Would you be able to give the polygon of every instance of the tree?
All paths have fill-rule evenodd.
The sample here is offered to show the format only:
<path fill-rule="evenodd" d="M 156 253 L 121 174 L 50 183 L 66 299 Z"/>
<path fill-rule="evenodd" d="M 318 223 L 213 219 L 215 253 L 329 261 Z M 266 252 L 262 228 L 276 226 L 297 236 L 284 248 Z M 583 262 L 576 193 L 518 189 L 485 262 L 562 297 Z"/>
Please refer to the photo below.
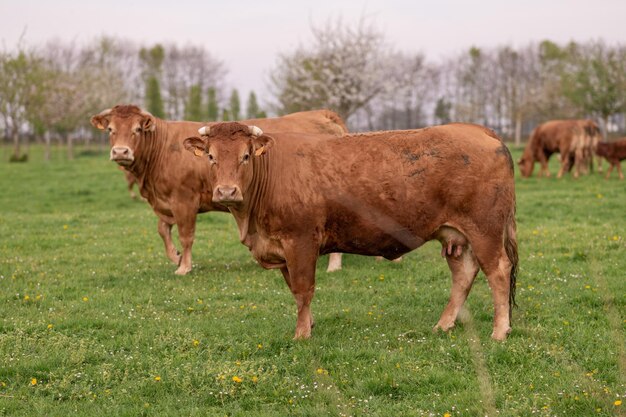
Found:
<path fill-rule="evenodd" d="M 185 111 L 185 120 L 196 121 L 201 121 L 203 120 L 201 88 L 199 85 L 195 85 L 190 88 L 189 99 Z"/>
<path fill-rule="evenodd" d="M 252 91 L 251 91 L 248 98 L 247 102 L 247 106 L 246 117 L 249 119 L 257 118 L 259 117 L 260 109 L 257 101 L 256 94 Z"/>
<path fill-rule="evenodd" d="M 154 76 L 149 76 L 146 82 L 146 107 L 149 112 L 156 117 L 163 118 L 165 117 L 165 114 L 163 102 L 161 95 L 160 86 L 158 79 Z"/>
<path fill-rule="evenodd" d="M 435 108 L 434 115 L 435 119 L 438 124 L 446 124 L 452 121 L 450 112 L 453 105 L 443 97 L 440 97 L 437 101 Z"/>
<path fill-rule="evenodd" d="M 159 79 L 161 76 L 161 68 L 165 55 L 164 47 L 158 44 L 150 49 L 142 48 L 139 53 L 140 58 L 145 66 L 145 95 L 146 107 L 148 111 L 155 116 L 160 118 L 164 118 L 165 114 Z"/>
<path fill-rule="evenodd" d="M 606 138 L 610 117 L 626 110 L 626 49 L 610 48 L 600 41 L 591 45 L 585 50 L 572 51 L 571 61 L 574 67 L 572 71 L 563 74 L 563 93 L 586 114 L 592 114 L 601 118 L 604 132 Z"/>
<path fill-rule="evenodd" d="M 20 130 L 21 130 L 43 100 L 45 93 L 45 84 L 46 74 L 42 59 L 32 51 L 27 51 L 20 46 L 15 54 L 4 53 L 0 57 L 0 113 L 3 118 L 4 126 L 13 143 L 13 151 L 11 159 L 16 161 L 25 160 L 28 156 L 22 155 Z"/>
<path fill-rule="evenodd" d="M 384 68 L 390 49 L 385 43 L 383 34 L 370 25 L 366 25 L 363 18 L 356 27 L 351 27 L 339 20 L 327 22 L 325 27 L 312 27 L 313 41 L 311 48 L 300 47 L 293 52 L 279 56 L 277 67 L 272 71 L 270 81 L 273 94 L 278 102 L 276 106 L 280 114 L 325 107 L 335 110 L 345 121 L 358 110 L 366 105 L 385 88 Z"/>
<path fill-rule="evenodd" d="M 219 116 L 219 108 L 216 95 L 216 89 L 213 87 L 209 87 L 207 91 L 207 98 L 208 96 L 207 105 L 207 117 L 208 121 L 217 121 Z"/>
<path fill-rule="evenodd" d="M 228 109 L 223 109 L 222 114 L 222 121 L 229 121 L 231 120 L 231 116 Z"/>
<path fill-rule="evenodd" d="M 233 120 L 239 120 L 240 118 L 240 108 L 241 110 L 239 95 L 237 89 L 233 89 L 230 98 L 230 116 L 231 116 Z"/>

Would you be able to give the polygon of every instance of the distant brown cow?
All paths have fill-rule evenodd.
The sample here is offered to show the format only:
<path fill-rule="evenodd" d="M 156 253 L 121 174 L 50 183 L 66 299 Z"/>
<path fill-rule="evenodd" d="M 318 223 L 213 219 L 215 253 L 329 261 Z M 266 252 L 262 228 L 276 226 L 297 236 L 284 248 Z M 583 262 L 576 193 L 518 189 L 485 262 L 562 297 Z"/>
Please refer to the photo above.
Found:
<path fill-rule="evenodd" d="M 228 206 L 237 223 L 241 242 L 248 247 L 257 261 L 265 268 L 279 268 L 296 301 L 298 311 L 295 338 L 309 338 L 313 322 L 310 306 L 314 293 L 316 263 L 319 255 L 335 251 L 367 255 L 381 255 L 390 260 L 417 248 L 429 240 L 439 240 L 452 275 L 451 297 L 434 329 L 450 330 L 480 268 L 485 272 L 492 292 L 495 310 L 492 337 L 502 341 L 510 331 L 510 314 L 514 300 L 515 280 L 518 261 L 516 237 L 513 163 L 508 149 L 492 131 L 477 125 L 455 124 L 415 130 L 346 135 L 340 138 L 318 135 L 291 134 L 264 134 L 258 129 L 237 123 L 222 123 L 205 130 L 206 136 L 186 139 L 185 146 L 211 169 L 212 203 Z"/>
<path fill-rule="evenodd" d="M 595 122 L 588 120 L 553 120 L 540 125 L 533 131 L 522 156 L 518 163 L 522 176 L 529 177 L 532 173 L 536 161 L 540 162 L 541 168 L 540 175 L 550 176 L 548 161 L 551 155 L 555 153 L 560 153 L 561 167 L 556 177 L 561 178 L 564 173 L 574 168 L 574 176 L 578 177 L 581 169 L 585 169 L 590 162 L 593 155 L 593 148 L 599 137 L 599 130 Z"/>
<path fill-rule="evenodd" d="M 614 167 L 617 167 L 617 171 L 620 179 L 623 180 L 624 176 L 621 169 L 621 161 L 626 159 L 626 138 L 623 138 L 614 142 L 598 142 L 596 149 L 596 155 L 606 158 L 610 165 L 607 171 L 606 178 L 609 178 Z"/>
<path fill-rule="evenodd" d="M 135 176 L 141 194 L 149 203 L 158 217 L 158 232 L 163 240 L 167 256 L 178 266 L 175 274 L 184 275 L 192 269 L 191 250 L 194 238 L 197 213 L 212 211 L 229 211 L 226 207 L 212 202 L 209 179 L 209 166 L 183 149 L 182 143 L 185 138 L 195 134 L 205 123 L 181 121 L 168 121 L 157 118 L 133 105 L 118 105 L 90 118 L 93 127 L 109 131 L 111 147 L 110 158 Z M 296 113 L 273 119 L 255 119 L 242 122 L 254 124 L 271 131 L 316 132 L 339 136 L 348 131 L 339 116 L 327 110 Z M 182 246 L 182 256 L 172 242 L 171 231 L 173 225 L 177 225 L 180 242 Z M 337 269 L 337 255 L 328 264 Z M 339 269 L 342 260 L 338 257 Z"/>

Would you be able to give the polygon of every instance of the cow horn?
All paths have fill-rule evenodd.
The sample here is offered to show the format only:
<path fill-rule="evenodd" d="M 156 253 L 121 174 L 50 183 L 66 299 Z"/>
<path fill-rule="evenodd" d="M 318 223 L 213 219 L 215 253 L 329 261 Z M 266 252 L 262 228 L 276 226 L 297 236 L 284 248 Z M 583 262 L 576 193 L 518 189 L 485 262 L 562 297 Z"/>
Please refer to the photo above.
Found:
<path fill-rule="evenodd" d="M 263 135 L 263 131 L 258 127 L 256 126 L 249 126 L 249 133 L 254 136 L 258 137 L 262 135 Z"/>
<path fill-rule="evenodd" d="M 202 136 L 208 136 L 210 132 L 210 126 L 204 126 L 198 129 L 198 133 Z"/>

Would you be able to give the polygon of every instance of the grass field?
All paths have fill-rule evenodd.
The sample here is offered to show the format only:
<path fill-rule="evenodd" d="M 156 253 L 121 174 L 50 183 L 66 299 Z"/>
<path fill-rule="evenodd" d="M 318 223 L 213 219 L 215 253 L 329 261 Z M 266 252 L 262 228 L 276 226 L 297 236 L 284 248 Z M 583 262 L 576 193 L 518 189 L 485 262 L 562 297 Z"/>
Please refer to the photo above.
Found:
<path fill-rule="evenodd" d="M 626 261 L 626 182 L 593 175 L 580 178 L 517 180 L 517 215 L 520 269 L 512 335 L 503 343 L 490 341 L 493 302 L 485 279 L 481 272 L 468 299 L 466 319 L 448 334 L 430 332 L 449 297 L 450 277 L 438 243 L 430 242 L 397 264 L 347 254 L 342 272 L 325 274 L 326 256 L 318 264 L 316 296 L 312 305 L 317 324 L 309 341 L 293 341 L 296 305 L 279 272 L 262 270 L 238 241 L 234 222 L 227 214 L 211 213 L 200 216 L 194 249 L 194 271 L 185 277 L 174 275 L 175 266 L 166 259 L 156 228 L 156 218 L 145 202 L 129 200 L 122 174 L 104 153 L 86 154 L 69 163 L 58 151 L 47 164 L 35 146 L 28 164 L 8 164 L 9 148 L 0 150 L 0 416 L 391 416 L 614 416 L 626 414 Z"/>

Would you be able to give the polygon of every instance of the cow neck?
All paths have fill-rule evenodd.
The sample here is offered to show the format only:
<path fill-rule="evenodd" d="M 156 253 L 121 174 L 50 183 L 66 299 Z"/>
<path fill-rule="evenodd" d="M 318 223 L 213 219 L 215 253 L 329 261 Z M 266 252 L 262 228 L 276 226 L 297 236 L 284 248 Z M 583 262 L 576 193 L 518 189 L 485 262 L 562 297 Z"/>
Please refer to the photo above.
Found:
<path fill-rule="evenodd" d="M 159 166 L 159 163 L 162 159 L 161 155 L 164 153 L 168 145 L 168 124 L 164 121 L 156 118 L 154 131 L 145 133 L 141 140 L 145 143 L 142 143 L 141 151 L 136 156 L 135 162 L 131 166 L 131 171 L 139 180 L 142 187 L 147 178 L 152 177 L 162 171 Z"/>
<path fill-rule="evenodd" d="M 257 232 L 258 219 L 262 217 L 269 201 L 268 196 L 271 196 L 272 182 L 271 168 L 273 159 L 273 152 L 269 151 L 264 156 L 256 158 L 253 164 L 253 177 L 246 194 L 247 195 L 241 208 L 231 208 L 231 212 L 234 216 L 237 222 L 240 234 L 240 242 L 247 244 L 247 239 Z"/>

